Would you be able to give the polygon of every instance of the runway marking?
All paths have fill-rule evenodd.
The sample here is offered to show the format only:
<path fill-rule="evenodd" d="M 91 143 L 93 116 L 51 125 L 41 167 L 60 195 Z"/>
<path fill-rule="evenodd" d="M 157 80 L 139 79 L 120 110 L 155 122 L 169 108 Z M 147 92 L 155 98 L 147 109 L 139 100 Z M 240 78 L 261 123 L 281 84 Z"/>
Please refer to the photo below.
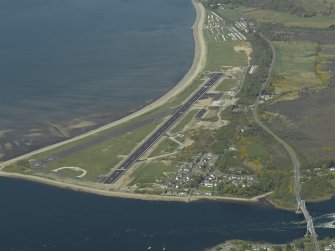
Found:
<path fill-rule="evenodd" d="M 224 74 L 220 73 L 214 73 L 208 81 L 204 85 L 204 86 L 200 89 L 181 106 L 165 123 L 158 128 L 156 132 L 152 135 L 134 152 L 121 164 L 121 168 L 117 168 L 113 173 L 102 182 L 104 183 L 113 183 L 119 179 L 146 151 L 163 135 L 168 128 L 173 124 L 188 110 L 207 92 L 209 88 L 213 86 L 221 77 Z M 122 171 L 122 173 L 119 172 Z"/>

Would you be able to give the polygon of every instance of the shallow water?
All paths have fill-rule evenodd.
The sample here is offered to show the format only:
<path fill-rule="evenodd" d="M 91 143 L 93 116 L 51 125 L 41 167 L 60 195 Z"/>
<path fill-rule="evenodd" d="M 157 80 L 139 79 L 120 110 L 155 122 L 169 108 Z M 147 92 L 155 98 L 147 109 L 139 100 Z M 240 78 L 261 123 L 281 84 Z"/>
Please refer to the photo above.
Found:
<path fill-rule="evenodd" d="M 1 33 L 0 48 L 0 155 L 4 153 L 6 158 L 58 141 L 96 126 L 119 118 L 155 99 L 177 84 L 191 66 L 194 53 L 194 42 L 191 27 L 195 18 L 195 12 L 190 0 L 77 0 L 1 0 L 0 5 L 0 27 Z M 82 120 L 88 123 L 78 125 Z"/>

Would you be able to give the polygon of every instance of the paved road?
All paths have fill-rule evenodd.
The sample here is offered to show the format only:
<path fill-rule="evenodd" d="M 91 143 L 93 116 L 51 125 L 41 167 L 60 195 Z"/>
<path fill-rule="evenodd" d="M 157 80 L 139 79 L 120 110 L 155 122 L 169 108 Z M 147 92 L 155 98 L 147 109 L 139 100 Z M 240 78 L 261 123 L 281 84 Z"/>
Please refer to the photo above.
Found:
<path fill-rule="evenodd" d="M 103 183 L 110 184 L 114 183 L 146 152 L 169 128 L 199 100 L 222 76 L 222 73 L 213 73 L 208 81 L 189 99 L 185 103 L 161 126 L 141 145 L 132 153 L 128 157 L 128 158 L 121 163 L 110 175 L 103 180 Z"/>
<path fill-rule="evenodd" d="M 64 158 L 68 156 L 87 149 L 91 147 L 113 139 L 120 136 L 133 131 L 136 129 L 152 123 L 158 120 L 169 116 L 175 112 L 179 108 L 173 108 L 153 115 L 146 119 L 133 122 L 129 123 L 130 124 L 124 126 L 109 133 L 106 132 L 101 135 L 97 135 L 91 139 L 89 137 L 88 140 L 80 144 L 66 149 L 49 156 L 43 159 L 36 160 L 31 164 L 31 168 L 40 168 L 50 163 L 50 162 L 57 161 Z"/>
<path fill-rule="evenodd" d="M 263 84 L 260 91 L 255 103 L 253 111 L 253 116 L 255 121 L 260 127 L 271 135 L 272 135 L 275 140 L 283 146 L 288 153 L 291 159 L 293 165 L 294 171 L 294 190 L 298 206 L 298 211 L 300 210 L 303 214 L 307 224 L 307 233 L 309 233 L 313 242 L 315 246 L 315 250 L 319 251 L 320 249 L 317 239 L 317 235 L 314 227 L 312 218 L 309 213 L 305 205 L 305 201 L 301 199 L 300 192 L 301 187 L 300 186 L 300 165 L 301 167 L 300 161 L 296 153 L 292 147 L 285 141 L 277 135 L 267 126 L 260 120 L 258 113 L 258 107 L 262 92 L 270 81 L 272 72 L 274 65 L 275 60 L 276 62 L 276 51 L 271 41 L 269 40 L 261 34 L 260 35 L 271 47 L 273 54 L 272 61 L 268 72 L 268 76 L 266 80 Z"/>

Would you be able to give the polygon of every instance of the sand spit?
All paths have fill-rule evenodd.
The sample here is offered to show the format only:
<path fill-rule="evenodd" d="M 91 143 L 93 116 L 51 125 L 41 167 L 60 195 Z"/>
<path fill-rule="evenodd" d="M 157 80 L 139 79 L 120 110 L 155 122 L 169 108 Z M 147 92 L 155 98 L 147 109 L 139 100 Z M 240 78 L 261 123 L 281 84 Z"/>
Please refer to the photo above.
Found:
<path fill-rule="evenodd" d="M 195 41 L 195 54 L 192 66 L 184 77 L 176 86 L 163 96 L 147 106 L 138 111 L 123 118 L 96 129 L 62 142 L 48 146 L 32 152 L 7 161 L 0 163 L 0 177 L 4 177 L 31 181 L 70 190 L 89 193 L 98 195 L 134 199 L 164 201 L 172 201 L 189 202 L 201 200 L 229 201 L 249 203 L 256 202 L 272 193 L 269 193 L 248 199 L 246 198 L 225 197 L 217 196 L 174 196 L 139 194 L 115 191 L 110 191 L 110 186 L 102 184 L 83 182 L 77 182 L 64 179 L 65 180 L 55 180 L 37 176 L 14 173 L 9 173 L 1 171 L 5 166 L 16 162 L 16 161 L 30 157 L 33 155 L 47 151 L 74 141 L 81 139 L 117 125 L 124 123 L 132 119 L 142 115 L 162 105 L 188 87 L 197 76 L 201 73 L 205 66 L 207 53 L 206 44 L 203 34 L 203 27 L 206 15 L 205 8 L 195 0 L 193 0 L 193 4 L 196 10 L 197 16 L 193 27 L 193 33 Z"/>
<path fill-rule="evenodd" d="M 205 9 L 201 3 L 196 2 L 196 0 L 193 0 L 193 4 L 196 10 L 196 18 L 195 22 L 192 27 L 195 44 L 195 54 L 192 66 L 182 80 L 172 89 L 164 95 L 152 103 L 137 111 L 121 119 L 108 124 L 98 128 L 77 136 L 68 140 L 47 146 L 40 149 L 23 155 L 4 162 L 0 163 L 0 172 L 3 166 L 17 162 L 19 160 L 25 159 L 34 155 L 40 153 L 51 150 L 58 147 L 69 143 L 86 137 L 100 132 L 133 119 L 153 110 L 158 107 L 162 105 L 181 92 L 192 83 L 192 82 L 204 68 L 206 61 L 206 43 L 203 34 L 203 27 L 205 20 L 206 14 Z"/>

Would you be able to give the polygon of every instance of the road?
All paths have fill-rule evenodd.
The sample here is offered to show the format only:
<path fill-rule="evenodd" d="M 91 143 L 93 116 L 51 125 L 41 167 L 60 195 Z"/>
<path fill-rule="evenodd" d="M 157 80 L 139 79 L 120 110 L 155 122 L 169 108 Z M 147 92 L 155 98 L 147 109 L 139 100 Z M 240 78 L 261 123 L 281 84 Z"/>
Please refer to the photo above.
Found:
<path fill-rule="evenodd" d="M 158 140 L 171 126 L 191 108 L 216 82 L 222 77 L 223 73 L 213 73 L 208 81 L 190 98 L 178 109 L 172 115 L 166 122 L 162 125 L 146 140 L 134 151 L 107 177 L 102 182 L 106 184 L 111 184 L 117 181 L 137 160 Z"/>
<path fill-rule="evenodd" d="M 174 113 L 178 108 L 173 108 L 153 115 L 148 118 L 141 120 L 140 119 L 125 125 L 108 133 L 107 130 L 104 134 L 98 135 L 92 138 L 88 138 L 88 140 L 78 145 L 73 146 L 57 152 L 54 154 L 46 157 L 42 159 L 39 159 L 30 164 L 31 168 L 40 168 L 45 166 L 52 162 L 61 160 L 66 157 L 89 148 L 96 145 L 101 144 L 104 142 L 109 141 L 133 131 L 138 128 L 151 124 L 160 119 L 162 119 Z"/>
<path fill-rule="evenodd" d="M 103 131 L 114 127 L 120 125 L 156 109 L 168 102 L 171 96 L 175 96 L 181 93 L 187 87 L 191 85 L 193 81 L 203 70 L 205 66 L 206 62 L 206 58 L 207 53 L 206 42 L 203 33 L 203 29 L 206 18 L 206 11 L 204 6 L 196 0 L 191 0 L 195 8 L 197 13 L 195 22 L 192 27 L 195 44 L 195 54 L 191 68 L 189 70 L 182 80 L 173 88 L 168 92 L 150 104 L 133 113 L 126 116 L 118 120 L 67 140 L 50 145 L 42 148 L 17 157 L 4 161 L 0 161 L 0 172 L 7 166 L 21 160 L 27 159 L 34 156 L 34 155 L 46 152 L 87 137 L 94 135 Z"/>
<path fill-rule="evenodd" d="M 298 207 L 297 211 L 301 211 L 303 214 L 307 224 L 307 234 L 309 233 L 313 242 L 315 246 L 315 250 L 319 251 L 320 249 L 317 239 L 317 235 L 314 227 L 312 218 L 309 213 L 305 205 L 305 201 L 301 199 L 300 192 L 300 165 L 301 167 L 300 161 L 296 153 L 291 146 L 277 135 L 268 127 L 260 120 L 257 109 L 258 107 L 262 92 L 270 81 L 272 72 L 276 58 L 276 52 L 272 42 L 265 37 L 261 34 L 259 35 L 271 46 L 273 55 L 272 61 L 268 72 L 268 76 L 266 80 L 263 84 L 260 91 L 255 103 L 253 111 L 253 117 L 255 121 L 261 128 L 272 136 L 277 142 L 281 144 L 288 153 L 291 159 L 293 165 L 294 171 L 294 190 Z"/>

